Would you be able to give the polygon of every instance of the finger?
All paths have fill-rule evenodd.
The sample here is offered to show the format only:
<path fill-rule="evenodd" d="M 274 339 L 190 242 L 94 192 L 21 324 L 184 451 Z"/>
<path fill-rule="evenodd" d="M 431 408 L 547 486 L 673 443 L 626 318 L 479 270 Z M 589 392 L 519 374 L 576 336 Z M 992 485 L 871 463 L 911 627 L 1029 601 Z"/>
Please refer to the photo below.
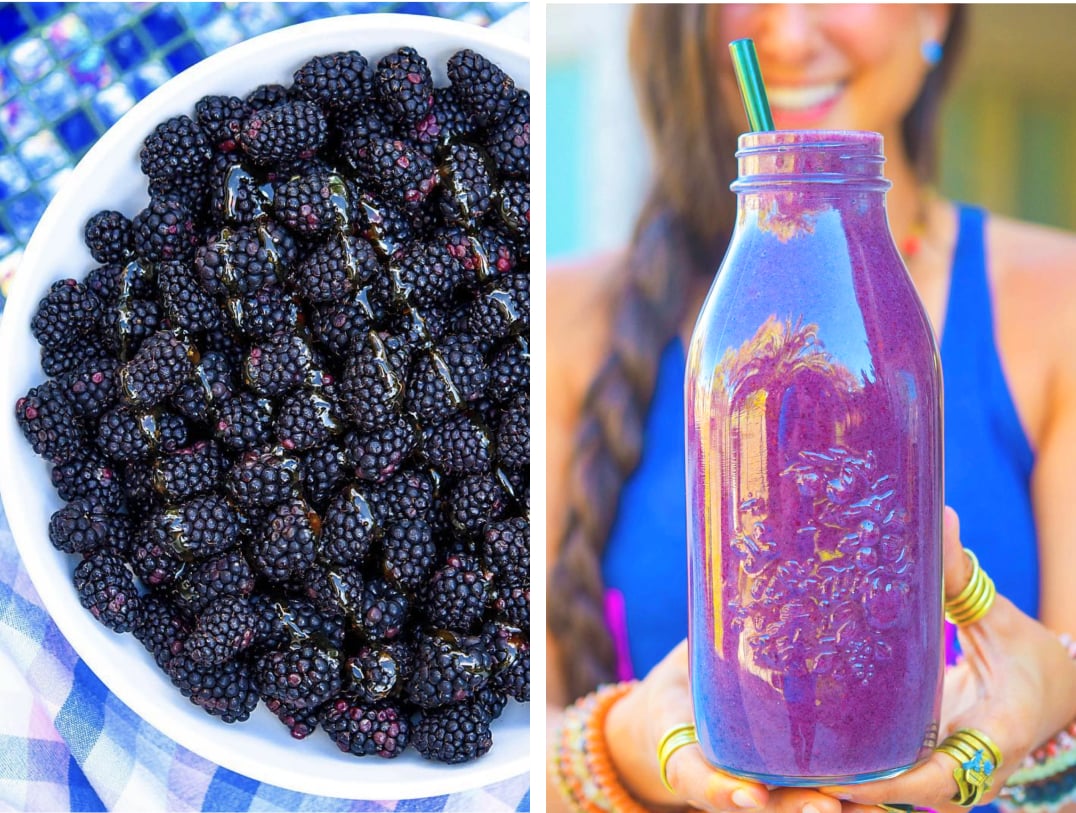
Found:
<path fill-rule="evenodd" d="M 945 595 L 947 599 L 955 598 L 967 585 L 971 578 L 973 569 L 971 561 L 965 552 L 960 540 L 960 525 L 958 515 L 951 507 L 946 506 L 943 515 L 943 552 Z"/>
<path fill-rule="evenodd" d="M 767 804 L 769 795 L 763 786 L 741 780 L 715 770 L 704 758 L 698 744 L 692 744 L 680 748 L 670 756 L 667 762 L 666 775 L 670 785 L 679 796 L 709 810 L 724 811 L 758 809 Z"/>
<path fill-rule="evenodd" d="M 915 805 L 937 809 L 957 809 L 950 801 L 957 791 L 957 785 L 952 771 L 957 767 L 954 758 L 935 751 L 928 760 L 919 766 L 897 777 L 851 786 L 828 787 L 823 791 L 846 801 L 862 805 L 897 804 L 913 801 Z"/>

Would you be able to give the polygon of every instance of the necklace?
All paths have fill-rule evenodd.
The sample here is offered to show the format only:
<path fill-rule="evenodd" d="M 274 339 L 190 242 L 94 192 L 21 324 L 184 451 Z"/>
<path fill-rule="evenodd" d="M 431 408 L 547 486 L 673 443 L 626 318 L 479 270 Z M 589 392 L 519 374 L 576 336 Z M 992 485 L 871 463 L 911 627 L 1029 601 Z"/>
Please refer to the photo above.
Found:
<path fill-rule="evenodd" d="M 920 252 L 927 229 L 927 219 L 928 205 L 925 199 L 921 198 L 917 210 L 916 217 L 908 232 L 898 245 L 899 251 L 906 263 L 912 260 Z"/>

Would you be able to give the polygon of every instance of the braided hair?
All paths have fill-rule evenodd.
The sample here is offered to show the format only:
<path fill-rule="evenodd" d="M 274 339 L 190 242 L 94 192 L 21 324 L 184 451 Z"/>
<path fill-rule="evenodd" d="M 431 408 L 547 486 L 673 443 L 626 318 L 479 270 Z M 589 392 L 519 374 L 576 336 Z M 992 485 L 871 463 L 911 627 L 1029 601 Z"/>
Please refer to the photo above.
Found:
<path fill-rule="evenodd" d="M 638 464 L 642 450 L 644 426 L 653 392 L 661 352 L 683 325 L 689 303 L 708 286 L 726 248 L 735 218 L 735 201 L 727 188 L 736 175 L 734 148 L 739 120 L 721 104 L 718 84 L 721 68 L 712 49 L 713 27 L 707 25 L 708 6 L 647 4 L 634 7 L 629 33 L 630 64 L 641 116 L 651 143 L 654 162 L 652 186 L 636 224 L 629 251 L 618 278 L 610 350 L 585 396 L 573 449 L 566 522 L 549 582 L 548 624 L 559 642 L 567 692 L 573 698 L 615 678 L 615 655 L 605 619 L 601 557 L 616 517 L 622 488 Z M 934 68 L 904 123 L 905 141 L 914 165 L 920 172 L 933 171 L 933 129 L 942 85 L 949 74 L 962 14 L 956 7 L 945 44 L 946 59 Z"/>

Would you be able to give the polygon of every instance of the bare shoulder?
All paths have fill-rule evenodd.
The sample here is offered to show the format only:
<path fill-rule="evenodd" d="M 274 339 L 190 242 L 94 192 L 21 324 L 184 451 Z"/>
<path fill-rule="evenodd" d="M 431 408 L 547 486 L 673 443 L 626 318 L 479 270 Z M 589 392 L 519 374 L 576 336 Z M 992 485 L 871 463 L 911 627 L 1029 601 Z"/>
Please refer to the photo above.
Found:
<path fill-rule="evenodd" d="M 995 277 L 1008 291 L 1024 297 L 1060 300 L 1057 305 L 1062 306 L 1076 294 L 1076 234 L 1060 229 L 994 215 L 990 219 L 989 246 Z"/>

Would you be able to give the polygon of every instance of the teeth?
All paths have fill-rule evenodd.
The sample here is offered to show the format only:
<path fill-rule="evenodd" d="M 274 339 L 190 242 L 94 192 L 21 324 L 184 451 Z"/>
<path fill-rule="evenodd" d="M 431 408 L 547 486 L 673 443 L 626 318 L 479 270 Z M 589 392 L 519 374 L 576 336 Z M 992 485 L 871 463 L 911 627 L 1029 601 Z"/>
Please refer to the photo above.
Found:
<path fill-rule="evenodd" d="M 829 100 L 840 91 L 840 83 L 825 84 L 806 87 L 772 87 L 767 89 L 767 94 L 771 105 L 790 110 L 798 110 L 813 107 Z"/>

